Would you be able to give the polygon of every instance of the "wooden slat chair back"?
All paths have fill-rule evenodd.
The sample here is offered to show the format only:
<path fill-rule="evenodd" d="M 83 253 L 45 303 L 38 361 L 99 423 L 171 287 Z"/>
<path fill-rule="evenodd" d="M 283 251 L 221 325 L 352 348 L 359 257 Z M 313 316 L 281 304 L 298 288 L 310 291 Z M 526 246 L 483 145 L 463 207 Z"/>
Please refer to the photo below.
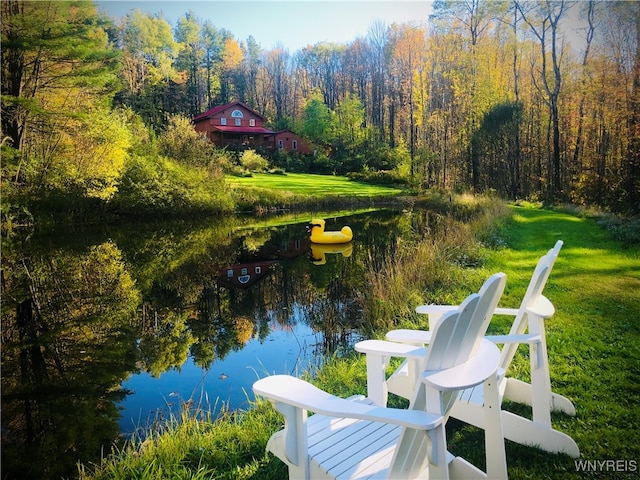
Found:
<path fill-rule="evenodd" d="M 506 478 L 506 463 L 499 411 L 497 384 L 499 349 L 491 342 L 483 338 L 490 314 L 501 296 L 506 280 L 505 274 L 496 274 L 486 281 L 481 292 L 469 296 L 459 308 L 446 314 L 434 329 L 430 348 L 418 348 L 385 341 L 365 341 L 358 344 L 367 354 L 367 361 L 388 347 L 399 351 L 384 352 L 387 357 L 397 355 L 414 358 L 424 369 L 418 379 L 409 409 L 394 409 L 378 405 L 370 399 L 362 396 L 342 399 L 329 394 L 300 379 L 285 375 L 270 376 L 255 382 L 253 388 L 255 393 L 270 400 L 285 419 L 285 428 L 272 436 L 266 448 L 288 465 L 290 479 L 328 478 L 351 479 L 380 478 L 399 479 L 438 478 L 487 478 L 486 474 L 463 459 L 453 456 L 447 451 L 445 428 L 447 412 L 453 403 L 446 400 L 446 394 L 457 395 L 459 391 L 472 385 L 483 384 L 488 388 L 486 413 L 488 423 L 492 424 L 491 437 L 486 439 L 488 468 L 491 478 Z M 307 411 L 317 412 L 308 418 Z"/>
<path fill-rule="evenodd" d="M 478 332 L 486 332 L 495 309 L 504 289 L 500 282 L 492 281 L 493 277 L 485 282 L 476 296 L 470 295 L 458 308 L 462 315 L 476 314 L 473 322 L 464 320 L 456 324 L 457 331 L 450 332 L 448 343 L 441 342 L 437 345 L 431 345 L 425 356 L 420 358 L 427 363 L 417 362 L 415 358 L 409 357 L 406 361 L 410 363 L 411 378 L 407 380 L 411 385 L 407 398 L 411 399 L 414 395 L 413 390 L 415 385 L 419 385 L 418 378 L 422 371 L 450 368 L 466 360 L 475 353 L 483 336 Z M 387 399 L 387 381 L 385 376 L 387 356 L 383 355 L 376 357 L 372 352 L 367 350 L 366 345 L 375 344 L 375 341 L 364 341 L 355 346 L 356 350 L 369 355 L 367 359 L 367 369 L 373 373 L 368 379 L 368 397 L 380 405 L 385 407 Z M 450 401 L 455 400 L 455 395 L 449 394 Z M 436 326 L 443 320 L 441 315 Z M 436 366 L 432 362 L 439 362 Z M 376 388 L 383 388 L 378 392 Z M 500 293 L 495 293 L 501 288 Z"/>
<path fill-rule="evenodd" d="M 544 321 L 555 313 L 554 305 L 542 294 L 563 243 L 560 239 L 552 249 L 539 259 L 519 308 L 495 308 L 494 314 L 514 316 L 514 320 L 508 335 L 486 337 L 502 346 L 499 375 L 499 389 L 501 398 L 532 406 L 532 421 L 505 411 L 502 412 L 505 438 L 526 445 L 532 445 L 553 453 L 564 453 L 574 457 L 579 457 L 579 449 L 575 441 L 565 434 L 553 429 L 551 422 L 551 411 L 575 415 L 575 408 L 570 400 L 552 391 L 551 386 Z M 482 402 L 482 392 L 477 389 L 470 389 L 462 393 L 459 403 L 452 409 L 451 416 L 480 427 L 484 425 L 481 408 Z M 531 384 L 506 375 L 518 348 L 522 344 L 528 345 L 531 370 Z M 408 362 L 399 368 L 388 380 L 389 391 L 406 398 L 412 398 L 412 367 Z M 387 333 L 388 340 L 414 345 L 429 344 L 431 336 L 430 331 L 397 330 Z M 424 305 L 416 308 L 417 312 L 429 315 L 429 325 L 436 324 L 444 313 L 455 306 L 433 305 Z"/>
<path fill-rule="evenodd" d="M 530 309 L 535 309 L 537 305 L 546 307 L 546 311 L 548 314 L 550 302 L 542 294 L 559 253 L 563 244 L 562 240 L 558 240 L 553 248 L 540 258 L 535 268 L 528 286 L 520 306 L 517 311 L 509 334 L 511 336 L 524 334 L 529 326 L 528 320 Z M 511 364 L 520 343 L 512 342 L 504 345 L 501 355 L 501 367 L 506 371 Z M 514 313 L 512 309 L 502 309 L 498 308 L 495 313 L 508 315 Z"/>

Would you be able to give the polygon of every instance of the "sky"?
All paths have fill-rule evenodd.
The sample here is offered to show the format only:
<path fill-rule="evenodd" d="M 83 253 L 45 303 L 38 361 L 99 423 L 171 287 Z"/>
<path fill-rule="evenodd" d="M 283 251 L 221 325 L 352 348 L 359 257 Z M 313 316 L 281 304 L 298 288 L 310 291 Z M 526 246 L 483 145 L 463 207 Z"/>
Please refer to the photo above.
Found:
<path fill-rule="evenodd" d="M 185 1 L 167 0 L 101 0 L 96 2 L 99 8 L 113 17 L 120 18 L 136 8 L 145 13 L 160 13 L 173 27 L 180 17 L 190 10 L 201 20 L 210 20 L 216 28 L 223 28 L 231 32 L 237 40 L 245 41 L 251 34 L 264 50 L 281 45 L 293 52 L 306 46 L 322 42 L 348 43 L 360 36 L 364 37 L 372 24 L 380 20 L 386 24 L 412 22 L 418 24 L 427 23 L 431 1 L 425 0 L 263 0 L 189 0 Z"/>

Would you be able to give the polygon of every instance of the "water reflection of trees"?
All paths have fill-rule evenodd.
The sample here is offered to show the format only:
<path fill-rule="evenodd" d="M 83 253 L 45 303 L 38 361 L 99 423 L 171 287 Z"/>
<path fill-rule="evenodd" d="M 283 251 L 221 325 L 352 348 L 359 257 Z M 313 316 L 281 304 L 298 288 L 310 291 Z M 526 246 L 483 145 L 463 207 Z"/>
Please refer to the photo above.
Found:
<path fill-rule="evenodd" d="M 80 252 L 60 250 L 42 252 L 5 248 L 3 253 L 2 364 L 2 452 L 3 478 L 58 478 L 75 474 L 77 459 L 97 460 L 102 445 L 110 445 L 118 435 L 116 403 L 125 395 L 118 387 L 135 365 L 135 332 L 131 327 L 133 314 L 139 302 L 139 295 L 116 247 L 112 242 L 105 242 Z"/>

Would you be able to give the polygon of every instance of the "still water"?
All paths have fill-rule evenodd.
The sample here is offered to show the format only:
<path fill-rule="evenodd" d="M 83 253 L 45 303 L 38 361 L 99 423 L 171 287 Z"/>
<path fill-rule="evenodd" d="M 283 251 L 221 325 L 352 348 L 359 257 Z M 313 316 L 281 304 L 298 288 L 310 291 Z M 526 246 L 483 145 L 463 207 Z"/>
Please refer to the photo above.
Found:
<path fill-rule="evenodd" d="M 219 220 L 123 225 L 56 231 L 31 236 L 2 238 L 2 478 L 73 478 L 77 472 L 76 462 L 93 463 L 118 439 L 143 432 L 147 426 L 179 412 L 186 405 L 218 412 L 223 408 L 244 408 L 253 397 L 250 386 L 257 378 L 276 373 L 296 374 L 313 369 L 325 354 L 347 348 L 361 337 L 361 306 L 358 300 L 366 290 L 366 262 L 388 254 L 398 238 L 411 232 L 426 214 L 378 210 L 373 212 L 325 215 L 328 231 L 351 225 L 355 238 L 349 245 L 311 246 L 304 228 L 312 214 L 285 215 L 270 217 L 235 217 Z"/>

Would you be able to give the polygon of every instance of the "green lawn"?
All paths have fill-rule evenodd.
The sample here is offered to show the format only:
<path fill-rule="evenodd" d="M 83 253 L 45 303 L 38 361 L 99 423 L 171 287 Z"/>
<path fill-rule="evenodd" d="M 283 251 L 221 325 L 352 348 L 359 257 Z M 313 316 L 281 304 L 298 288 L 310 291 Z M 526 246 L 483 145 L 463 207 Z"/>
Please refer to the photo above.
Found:
<path fill-rule="evenodd" d="M 401 193 L 400 189 L 378 185 L 374 185 L 361 182 L 352 181 L 343 176 L 290 173 L 283 175 L 260 173 L 254 173 L 252 177 L 240 177 L 230 176 L 226 177 L 228 184 L 232 186 L 257 187 L 289 191 L 296 194 L 312 195 L 353 196 L 372 196 L 395 195 Z"/>
<path fill-rule="evenodd" d="M 544 293 L 555 305 L 557 313 L 546 322 L 552 388 L 573 400 L 577 413 L 575 418 L 560 414 L 552 414 L 554 427 L 571 435 L 579 446 L 582 460 L 594 461 L 619 460 L 615 467 L 599 467 L 597 472 L 577 472 L 574 460 L 562 455 L 554 455 L 508 442 L 507 449 L 510 478 L 638 478 L 640 454 L 640 252 L 637 246 L 625 245 L 611 239 L 609 233 L 591 220 L 555 211 L 514 207 L 507 248 L 492 256 L 486 267 L 491 271 L 502 270 L 508 275 L 507 288 L 501 305 L 515 306 L 524 293 L 535 259 L 561 238 L 564 243 Z M 529 375 L 529 358 L 524 352 L 512 367 L 513 374 L 524 379 Z"/>

